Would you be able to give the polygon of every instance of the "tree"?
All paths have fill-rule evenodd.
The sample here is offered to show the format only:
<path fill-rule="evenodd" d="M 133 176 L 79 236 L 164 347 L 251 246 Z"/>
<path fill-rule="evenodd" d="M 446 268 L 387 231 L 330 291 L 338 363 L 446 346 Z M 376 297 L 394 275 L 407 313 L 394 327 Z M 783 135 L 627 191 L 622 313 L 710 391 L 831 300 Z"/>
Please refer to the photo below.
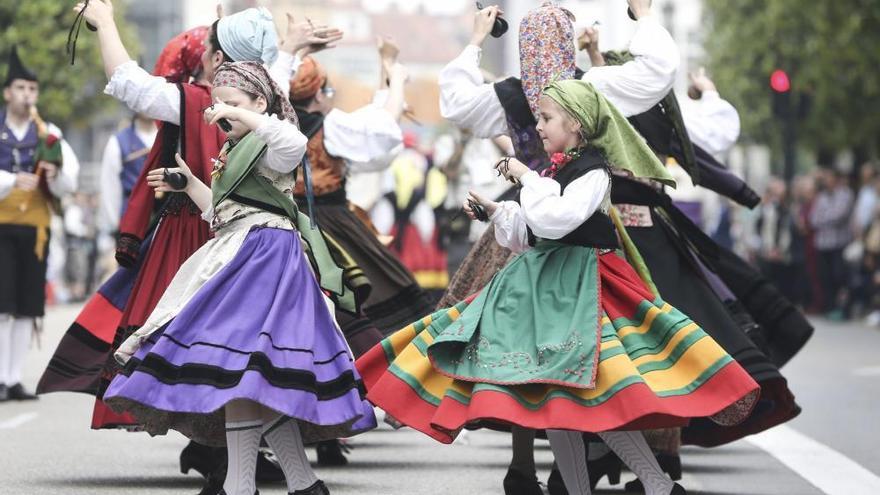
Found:
<path fill-rule="evenodd" d="M 115 108 L 113 100 L 102 93 L 106 78 L 97 45 L 97 36 L 83 25 L 77 42 L 75 65 L 71 66 L 66 50 L 68 31 L 76 16 L 72 9 L 76 2 L 60 0 L 28 0 L 24 1 L 5 1 L 0 4 L 0 75 L 5 78 L 9 50 L 15 43 L 26 66 L 37 74 L 40 80 L 40 98 L 38 106 L 42 116 L 62 127 L 69 125 L 86 125 L 93 116 L 108 108 Z M 117 1 L 114 5 L 121 35 L 130 51 L 136 48 L 132 31 L 122 20 L 124 16 L 124 2 Z"/>
<path fill-rule="evenodd" d="M 873 0 L 828 0 L 813 2 L 793 0 L 705 0 L 708 29 L 706 44 L 710 70 L 719 87 L 740 110 L 745 138 L 769 144 L 778 144 L 778 125 L 772 118 L 769 78 L 774 69 L 784 69 L 791 77 L 794 102 L 808 102 L 808 110 L 799 121 L 799 145 L 815 151 L 870 150 L 875 154 L 880 144 L 880 120 L 875 116 L 880 104 L 880 35 L 880 3 Z"/>

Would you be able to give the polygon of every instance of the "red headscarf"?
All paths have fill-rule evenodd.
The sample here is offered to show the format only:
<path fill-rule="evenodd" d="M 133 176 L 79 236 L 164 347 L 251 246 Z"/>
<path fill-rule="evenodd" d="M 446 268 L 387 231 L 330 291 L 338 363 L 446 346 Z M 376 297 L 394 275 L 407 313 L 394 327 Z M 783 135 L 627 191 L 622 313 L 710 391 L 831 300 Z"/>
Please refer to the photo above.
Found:
<path fill-rule="evenodd" d="M 307 56 L 302 61 L 301 65 L 297 70 L 294 78 L 290 80 L 290 100 L 295 101 L 304 100 L 314 97 L 326 82 L 327 76 L 326 71 L 314 58 Z"/>
<path fill-rule="evenodd" d="M 154 75 L 166 78 L 169 82 L 178 83 L 186 83 L 201 70 L 201 57 L 205 49 L 204 42 L 209 33 L 209 26 L 200 26 L 184 32 L 171 39 L 166 45 L 159 56 L 153 71 Z"/>

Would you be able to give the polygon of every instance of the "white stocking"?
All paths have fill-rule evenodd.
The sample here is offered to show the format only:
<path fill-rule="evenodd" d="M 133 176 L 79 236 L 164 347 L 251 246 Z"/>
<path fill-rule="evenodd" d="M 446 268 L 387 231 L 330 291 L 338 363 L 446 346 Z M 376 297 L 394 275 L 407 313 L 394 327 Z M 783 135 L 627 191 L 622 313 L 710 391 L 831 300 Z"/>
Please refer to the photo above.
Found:
<path fill-rule="evenodd" d="M 14 319 L 11 329 L 10 342 L 10 352 L 6 377 L 7 385 L 11 386 L 21 383 L 23 370 L 25 363 L 25 359 L 29 349 L 34 327 L 34 319 L 30 317 L 20 317 Z"/>
<path fill-rule="evenodd" d="M 9 380 L 9 370 L 11 361 L 12 345 L 12 328 L 14 320 L 12 316 L 8 314 L 0 314 L 0 385 L 13 385 Z"/>
<path fill-rule="evenodd" d="M 644 486 L 646 495 L 669 495 L 674 487 L 674 483 L 661 469 L 652 451 L 648 445 L 642 433 L 637 431 L 606 432 L 597 434 L 637 476 Z"/>
<path fill-rule="evenodd" d="M 257 456 L 262 433 L 262 419 L 244 421 L 226 422 L 226 432 L 228 456 L 228 466 L 226 478 L 223 487 L 227 495 L 254 495 L 256 488 L 255 483 Z"/>
<path fill-rule="evenodd" d="M 279 461 L 287 482 L 289 492 L 293 492 L 311 487 L 318 479 L 312 469 L 306 454 L 299 426 L 295 420 L 287 418 L 282 418 L 273 423 L 267 423 L 264 434 L 266 441 L 275 454 Z"/>
<path fill-rule="evenodd" d="M 546 430 L 550 445 L 560 472 L 569 495 L 591 495 L 591 490 L 586 461 L 586 451 L 582 432 L 555 430 Z"/>

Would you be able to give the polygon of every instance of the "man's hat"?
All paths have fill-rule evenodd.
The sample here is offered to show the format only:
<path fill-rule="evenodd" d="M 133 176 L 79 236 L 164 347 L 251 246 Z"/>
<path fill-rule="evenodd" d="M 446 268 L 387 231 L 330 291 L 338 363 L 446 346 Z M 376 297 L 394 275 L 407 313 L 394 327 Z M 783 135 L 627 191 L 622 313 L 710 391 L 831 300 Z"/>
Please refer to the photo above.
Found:
<path fill-rule="evenodd" d="M 17 46 L 13 45 L 9 57 L 8 62 L 7 75 L 4 83 L 4 87 L 9 87 L 14 80 L 19 79 L 36 82 L 38 81 L 37 76 L 31 71 L 24 66 L 17 52 Z"/>

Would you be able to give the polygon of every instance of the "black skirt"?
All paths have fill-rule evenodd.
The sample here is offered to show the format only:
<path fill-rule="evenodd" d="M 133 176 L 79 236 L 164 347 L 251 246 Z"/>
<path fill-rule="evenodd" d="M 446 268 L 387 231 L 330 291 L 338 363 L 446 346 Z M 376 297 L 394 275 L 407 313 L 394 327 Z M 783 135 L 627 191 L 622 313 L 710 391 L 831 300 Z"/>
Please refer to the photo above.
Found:
<path fill-rule="evenodd" d="M 369 281 L 370 287 L 369 294 L 361 304 L 364 313 L 383 334 L 387 335 L 402 328 L 432 312 L 433 306 L 430 299 L 417 283 L 414 277 L 389 249 L 380 242 L 372 232 L 349 210 L 347 203 L 321 202 L 315 206 L 315 215 L 321 229 L 333 238 L 357 264 Z M 300 201 L 301 211 L 305 211 L 304 201 Z"/>
<path fill-rule="evenodd" d="M 20 317 L 40 317 L 44 315 L 46 297 L 45 292 L 49 239 L 46 242 L 41 259 L 34 253 L 37 237 L 37 227 L 23 225 L 1 224 L 0 229 L 0 314 L 9 314 Z"/>
<path fill-rule="evenodd" d="M 800 409 L 777 366 L 750 338 L 745 329 L 751 328 L 748 313 L 735 315 L 715 293 L 700 271 L 686 245 L 656 212 L 652 210 L 653 227 L 628 227 L 627 231 L 643 258 L 654 282 L 663 299 L 686 314 L 696 322 L 738 362 L 762 388 L 760 403 L 745 421 L 735 426 L 721 426 L 711 421 L 695 419 L 682 432 L 682 443 L 708 447 L 728 443 L 786 422 L 799 414 Z"/>

